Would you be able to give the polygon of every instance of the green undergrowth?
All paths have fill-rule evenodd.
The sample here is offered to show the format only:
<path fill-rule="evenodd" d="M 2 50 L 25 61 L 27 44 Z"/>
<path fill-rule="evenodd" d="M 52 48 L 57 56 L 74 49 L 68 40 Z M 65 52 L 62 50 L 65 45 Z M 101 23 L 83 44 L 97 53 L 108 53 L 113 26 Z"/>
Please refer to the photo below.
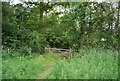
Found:
<path fill-rule="evenodd" d="M 37 54 L 34 55 L 24 56 L 8 57 L 4 59 L 3 57 L 2 72 L 2 78 L 5 79 L 32 79 L 41 78 L 40 74 L 43 73 L 44 73 L 44 71 L 50 67 L 59 60 L 60 60 L 60 57 L 56 55 L 50 54 L 45 54 L 43 55 Z"/>
<path fill-rule="evenodd" d="M 105 52 L 107 53 L 98 52 L 100 53 L 94 52 L 90 53 L 78 58 L 74 58 L 66 60 L 65 60 L 58 62 L 58 63 L 55 67 L 53 71 L 45 78 L 48 79 L 117 79 L 118 75 L 118 52 L 114 52 L 114 53 L 110 51 Z"/>

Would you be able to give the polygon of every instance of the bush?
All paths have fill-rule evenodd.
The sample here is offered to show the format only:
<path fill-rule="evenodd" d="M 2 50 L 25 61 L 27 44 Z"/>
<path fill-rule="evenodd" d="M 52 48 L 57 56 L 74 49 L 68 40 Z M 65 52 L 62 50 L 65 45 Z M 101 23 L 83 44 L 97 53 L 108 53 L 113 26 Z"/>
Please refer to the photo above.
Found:
<path fill-rule="evenodd" d="M 2 58 L 5 59 L 9 57 L 15 57 L 20 55 L 20 53 L 16 52 L 14 52 L 16 51 L 11 48 L 6 49 L 2 50 Z"/>
<path fill-rule="evenodd" d="M 23 46 L 19 48 L 19 52 L 23 54 L 24 55 L 30 55 L 31 54 L 31 50 L 33 50 L 27 46 Z"/>

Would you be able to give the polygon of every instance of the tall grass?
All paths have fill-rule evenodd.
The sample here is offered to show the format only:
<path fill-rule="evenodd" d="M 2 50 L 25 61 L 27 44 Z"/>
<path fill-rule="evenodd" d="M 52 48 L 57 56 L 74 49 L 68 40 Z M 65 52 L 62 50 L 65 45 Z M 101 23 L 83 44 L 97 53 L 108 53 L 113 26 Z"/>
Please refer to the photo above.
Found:
<path fill-rule="evenodd" d="M 56 62 L 60 59 L 59 56 L 51 54 L 39 55 L 41 54 L 35 54 L 37 55 L 22 56 L 11 57 L 7 56 L 4 60 L 3 58 L 2 71 L 2 78 L 5 79 L 32 79 L 41 78 L 40 74 L 43 73 L 44 73 L 44 72 L 47 68 L 51 67 L 52 64 Z"/>
<path fill-rule="evenodd" d="M 90 52 L 87 54 L 86 54 L 80 58 L 74 58 L 62 61 L 59 62 L 55 67 L 53 71 L 54 72 L 52 72 L 45 78 L 48 79 L 114 79 L 118 78 L 118 52 L 114 52 L 113 54 L 113 52 L 108 50 L 109 51 L 104 52 L 100 51 L 101 52 L 93 52 L 95 51 Z"/>

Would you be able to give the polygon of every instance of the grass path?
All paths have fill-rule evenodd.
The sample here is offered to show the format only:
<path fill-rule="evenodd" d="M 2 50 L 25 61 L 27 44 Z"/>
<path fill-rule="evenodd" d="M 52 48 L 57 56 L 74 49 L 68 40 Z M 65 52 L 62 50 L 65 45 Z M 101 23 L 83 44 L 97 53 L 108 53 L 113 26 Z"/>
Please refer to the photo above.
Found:
<path fill-rule="evenodd" d="M 48 68 L 45 72 L 41 74 L 41 79 L 45 79 L 46 76 L 52 71 L 54 67 L 49 67 L 51 68 Z"/>
<path fill-rule="evenodd" d="M 41 72 L 39 76 L 41 76 L 36 79 L 45 79 L 46 76 L 51 72 L 52 72 L 53 68 L 54 70 L 54 65 L 57 63 L 52 63 L 51 66 L 50 65 L 48 69 L 46 69 L 42 74 Z"/>
<path fill-rule="evenodd" d="M 40 74 L 40 77 L 37 79 L 45 79 L 45 77 L 53 71 L 54 67 L 54 65 L 58 64 L 57 63 L 56 61 L 56 63 L 52 63 L 51 65 L 47 70 Z M 58 62 L 62 61 L 64 60 L 61 60 Z"/>
<path fill-rule="evenodd" d="M 45 79 L 47 75 L 51 73 L 52 72 L 54 68 L 57 63 L 63 60 L 61 57 L 54 55 L 53 55 L 49 54 L 51 55 L 45 55 L 47 56 L 43 59 L 38 57 L 36 59 L 38 62 L 39 60 L 44 62 L 44 67 L 47 69 L 43 71 L 43 72 L 36 75 L 38 77 L 35 79 Z M 46 61 L 46 59 L 47 59 L 47 60 Z"/>
<path fill-rule="evenodd" d="M 41 78 L 39 79 L 45 79 L 45 77 L 53 71 L 54 67 L 54 65 L 58 64 L 56 63 L 58 62 L 51 64 L 51 68 L 50 66 L 46 71 L 43 71 L 45 72 L 40 74 Z M 63 60 L 58 61 L 61 62 L 65 60 Z"/>

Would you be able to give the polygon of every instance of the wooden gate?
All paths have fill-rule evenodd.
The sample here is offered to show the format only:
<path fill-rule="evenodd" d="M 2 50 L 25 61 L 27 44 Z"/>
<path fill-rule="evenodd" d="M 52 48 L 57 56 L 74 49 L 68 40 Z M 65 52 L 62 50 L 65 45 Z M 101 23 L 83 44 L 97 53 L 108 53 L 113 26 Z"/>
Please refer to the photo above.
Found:
<path fill-rule="evenodd" d="M 72 50 L 70 49 L 64 49 L 52 48 L 46 48 L 45 46 L 45 53 L 48 53 L 57 54 L 61 56 L 68 57 L 72 57 Z"/>

